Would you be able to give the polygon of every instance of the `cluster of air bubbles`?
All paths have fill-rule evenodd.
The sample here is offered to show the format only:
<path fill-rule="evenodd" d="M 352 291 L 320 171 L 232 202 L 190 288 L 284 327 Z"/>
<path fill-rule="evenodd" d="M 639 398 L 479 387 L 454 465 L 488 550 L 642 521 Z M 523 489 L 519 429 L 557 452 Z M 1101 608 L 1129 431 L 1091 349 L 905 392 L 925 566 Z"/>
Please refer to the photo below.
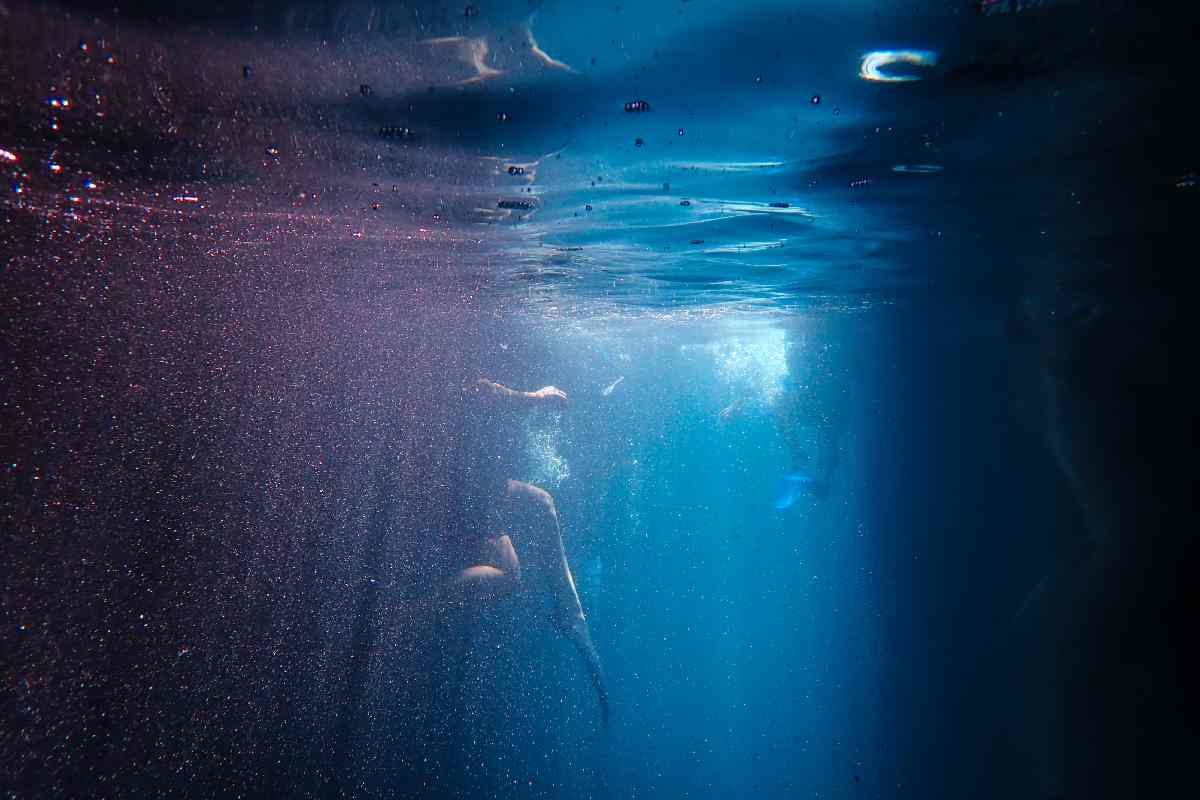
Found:
<path fill-rule="evenodd" d="M 647 101 L 641 100 L 634 100 L 625 103 L 624 108 L 625 112 L 630 113 L 638 113 L 650 111 L 650 105 Z"/>
<path fill-rule="evenodd" d="M 533 201 L 522 199 L 511 200 L 513 199 L 502 199 L 497 203 L 497 207 L 501 209 L 520 210 L 529 210 L 533 208 Z"/>
<path fill-rule="evenodd" d="M 372 87 L 368 84 L 360 84 L 359 90 L 361 95 L 364 97 L 368 97 L 372 95 L 373 91 Z"/>
<path fill-rule="evenodd" d="M 861 178 L 850 181 L 849 188 L 857 188 L 862 187 L 868 185 L 870 181 L 869 178 Z"/>
<path fill-rule="evenodd" d="M 505 112 L 498 112 L 496 116 L 497 121 L 503 123 L 511 121 L 511 118 L 509 114 Z"/>
<path fill-rule="evenodd" d="M 521 166 L 510 165 L 507 170 L 509 175 L 514 176 L 525 175 L 525 168 Z"/>

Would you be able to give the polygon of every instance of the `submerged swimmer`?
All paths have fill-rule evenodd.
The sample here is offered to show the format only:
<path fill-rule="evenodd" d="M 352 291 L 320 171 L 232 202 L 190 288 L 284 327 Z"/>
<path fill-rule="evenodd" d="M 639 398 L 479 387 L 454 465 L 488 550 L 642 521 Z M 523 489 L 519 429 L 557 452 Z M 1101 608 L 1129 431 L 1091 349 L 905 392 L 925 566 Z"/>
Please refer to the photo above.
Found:
<path fill-rule="evenodd" d="M 466 388 L 468 418 L 463 422 L 473 440 L 463 452 L 467 483 L 462 540 L 466 565 L 455 575 L 446 590 L 470 609 L 520 591 L 535 583 L 548 594 L 552 604 L 550 620 L 555 630 L 577 648 L 594 685 L 605 721 L 608 716 L 608 697 L 598 654 L 595 649 L 563 543 L 554 497 L 542 488 L 510 477 L 519 448 L 515 412 L 543 405 L 560 406 L 567 402 L 566 393 L 550 385 L 534 391 L 517 391 L 483 377 Z"/>
<path fill-rule="evenodd" d="M 827 344 L 807 351 L 812 357 L 802 364 L 793 364 L 793 378 L 786 386 L 775 407 L 777 424 L 785 440 L 790 460 L 788 471 L 781 477 L 776 496 L 775 508 L 782 510 L 791 507 L 806 493 L 824 501 L 828 497 L 839 458 L 840 442 L 845 426 L 845 389 L 840 387 L 833 365 L 832 347 Z"/>

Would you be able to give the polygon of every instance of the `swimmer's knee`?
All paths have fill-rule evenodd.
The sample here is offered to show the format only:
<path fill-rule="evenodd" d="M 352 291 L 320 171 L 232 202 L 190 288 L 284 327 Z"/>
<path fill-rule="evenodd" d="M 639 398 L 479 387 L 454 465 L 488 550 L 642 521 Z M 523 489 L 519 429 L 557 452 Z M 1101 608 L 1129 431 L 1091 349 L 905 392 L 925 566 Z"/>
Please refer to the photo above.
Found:
<path fill-rule="evenodd" d="M 510 497 L 520 499 L 531 503 L 551 514 L 556 514 L 556 507 L 552 495 L 547 491 L 535 485 L 513 480 L 507 480 L 507 490 Z"/>

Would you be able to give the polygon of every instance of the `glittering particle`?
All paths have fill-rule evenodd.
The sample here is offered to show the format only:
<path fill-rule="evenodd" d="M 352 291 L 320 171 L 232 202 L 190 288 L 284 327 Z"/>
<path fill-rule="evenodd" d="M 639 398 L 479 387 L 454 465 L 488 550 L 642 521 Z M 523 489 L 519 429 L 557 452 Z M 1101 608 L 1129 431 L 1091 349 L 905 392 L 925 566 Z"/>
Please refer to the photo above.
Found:
<path fill-rule="evenodd" d="M 278 158 L 280 155 L 280 151 L 277 147 L 271 146 L 267 146 L 264 151 L 267 156 L 273 158 Z"/>
<path fill-rule="evenodd" d="M 19 159 L 16 154 L 6 149 L 0 148 L 0 161 L 8 163 L 16 163 Z"/>
<path fill-rule="evenodd" d="M 98 185 L 95 181 L 91 179 L 84 180 L 83 187 L 89 190 L 94 190 L 98 189 Z"/>
<path fill-rule="evenodd" d="M 849 188 L 859 188 L 865 186 L 869 184 L 869 178 L 862 178 L 860 179 L 852 180 L 849 184 Z"/>
<path fill-rule="evenodd" d="M 58 96 L 52 96 L 46 99 L 46 104 L 52 108 L 61 109 L 66 109 L 70 108 L 70 100 L 64 97 Z"/>
<path fill-rule="evenodd" d="M 817 105 L 821 103 L 821 98 L 819 94 L 814 94 L 810 99 L 810 103 L 813 105 Z"/>
<path fill-rule="evenodd" d="M 47 166 L 49 170 L 52 174 L 60 174 L 63 169 L 62 165 L 56 162 L 49 162 Z"/>
<path fill-rule="evenodd" d="M 907 82 L 919 80 L 920 76 L 908 74 L 891 74 L 883 71 L 883 68 L 898 64 L 907 64 L 920 67 L 931 67 L 937 64 L 937 52 L 922 50 L 888 50 L 867 53 L 862 58 L 859 75 L 862 79 L 877 82 Z"/>
<path fill-rule="evenodd" d="M 177 195 L 172 198 L 175 203 L 185 203 L 192 204 L 199 203 L 199 197 L 192 195 Z"/>
<path fill-rule="evenodd" d="M 381 209 L 381 203 L 377 201 L 371 203 L 371 209 L 377 211 Z"/>

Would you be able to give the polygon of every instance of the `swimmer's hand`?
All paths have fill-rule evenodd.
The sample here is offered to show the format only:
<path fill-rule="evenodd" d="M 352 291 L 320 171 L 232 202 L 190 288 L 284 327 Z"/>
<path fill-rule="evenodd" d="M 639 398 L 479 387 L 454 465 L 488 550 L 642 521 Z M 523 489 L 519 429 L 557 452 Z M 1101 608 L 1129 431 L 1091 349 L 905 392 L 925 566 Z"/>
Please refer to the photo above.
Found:
<path fill-rule="evenodd" d="M 566 393 L 554 386 L 547 386 L 530 393 L 531 398 L 552 403 L 566 403 L 568 399 Z"/>
<path fill-rule="evenodd" d="M 718 423 L 725 424 L 729 422 L 740 414 L 743 406 L 744 400 L 738 399 L 725 408 L 720 411 L 718 415 Z"/>

